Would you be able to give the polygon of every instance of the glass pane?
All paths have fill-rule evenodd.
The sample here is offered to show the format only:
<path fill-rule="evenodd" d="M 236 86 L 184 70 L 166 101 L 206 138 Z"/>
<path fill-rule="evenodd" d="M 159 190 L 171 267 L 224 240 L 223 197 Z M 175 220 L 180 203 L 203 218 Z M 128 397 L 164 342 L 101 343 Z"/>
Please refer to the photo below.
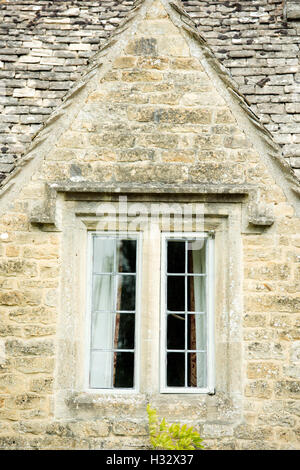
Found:
<path fill-rule="evenodd" d="M 92 316 L 92 326 L 91 345 L 92 349 L 134 349 L 135 325 L 135 314 L 130 314 L 94 313 Z"/>
<path fill-rule="evenodd" d="M 90 388 L 112 388 L 113 372 L 113 353 L 111 352 L 95 351 L 91 353 L 90 376 Z"/>
<path fill-rule="evenodd" d="M 134 353 L 126 352 L 122 353 L 118 353 L 98 351 L 93 351 L 91 355 L 90 384 L 90 388 L 109 388 L 118 387 L 132 388 L 134 381 L 133 370 L 134 372 Z"/>
<path fill-rule="evenodd" d="M 194 241 L 189 241 L 188 246 L 188 273 L 192 273 L 196 274 L 201 273 L 206 273 L 206 264 L 205 266 L 206 258 L 206 239 L 199 239 Z"/>
<path fill-rule="evenodd" d="M 173 314 L 169 314 L 167 320 L 167 349 L 185 349 L 185 315 Z"/>
<path fill-rule="evenodd" d="M 185 273 L 185 241 L 168 241 L 167 250 L 167 273 Z"/>
<path fill-rule="evenodd" d="M 167 386 L 180 387 L 185 387 L 185 353 L 167 353 Z"/>
<path fill-rule="evenodd" d="M 110 273 L 114 271 L 114 259 L 115 243 L 115 239 L 111 238 L 93 237 L 93 272 L 104 273 Z"/>
<path fill-rule="evenodd" d="M 206 277 L 200 276 L 188 276 L 188 296 L 187 294 L 188 300 L 188 312 L 206 312 Z"/>
<path fill-rule="evenodd" d="M 135 299 L 136 279 L 136 275 L 123 275 L 122 277 L 120 274 L 117 278 L 117 310 L 126 311 L 135 311 Z"/>
<path fill-rule="evenodd" d="M 117 240 L 117 260 L 118 272 L 122 272 L 135 273 L 136 271 L 136 240 Z"/>
<path fill-rule="evenodd" d="M 206 315 L 197 315 L 190 314 L 188 317 L 188 350 L 206 350 Z"/>
<path fill-rule="evenodd" d="M 104 313 L 92 313 L 92 321 L 91 344 L 91 349 L 113 349 L 113 334 L 114 330 L 113 319 L 113 315 L 108 312 Z"/>
<path fill-rule="evenodd" d="M 93 311 L 98 310 L 106 312 L 114 310 L 114 302 L 113 304 L 114 296 L 114 279 L 112 275 L 93 275 L 93 285 L 92 308 Z"/>
<path fill-rule="evenodd" d="M 114 327 L 114 349 L 134 349 L 135 329 L 135 314 L 130 314 L 125 313 L 113 315 Z"/>
<path fill-rule="evenodd" d="M 206 357 L 206 353 L 188 353 L 188 387 L 198 387 L 203 388 L 207 386 L 207 372 Z"/>
<path fill-rule="evenodd" d="M 114 377 L 114 387 L 119 388 L 132 388 L 134 385 L 134 353 L 128 352 L 114 353 L 114 368 L 115 372 Z"/>
<path fill-rule="evenodd" d="M 167 309 L 170 311 L 185 311 L 185 276 L 168 276 L 167 281 Z"/>

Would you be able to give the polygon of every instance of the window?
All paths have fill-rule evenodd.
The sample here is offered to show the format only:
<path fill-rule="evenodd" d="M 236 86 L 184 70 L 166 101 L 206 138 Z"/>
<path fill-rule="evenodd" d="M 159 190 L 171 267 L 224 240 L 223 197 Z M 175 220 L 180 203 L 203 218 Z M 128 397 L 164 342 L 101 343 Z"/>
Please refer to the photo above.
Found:
<path fill-rule="evenodd" d="M 90 328 L 90 353 L 89 384 L 90 388 L 103 389 L 121 388 L 130 389 L 134 388 L 136 384 L 136 324 L 137 284 L 138 238 L 102 235 L 93 233 L 91 236 L 92 268 L 90 283 L 91 287 L 91 298 L 90 311 L 91 315 Z"/>
<path fill-rule="evenodd" d="M 213 295 L 212 290 L 212 268 L 213 264 L 212 239 L 204 235 L 195 238 L 195 234 L 191 237 L 183 237 L 179 235 L 170 234 L 163 235 L 162 258 L 162 283 L 161 290 L 162 294 L 161 343 L 161 391 L 170 392 L 213 392 L 213 329 L 212 306 Z"/>
<path fill-rule="evenodd" d="M 208 234 L 188 235 L 171 233 L 161 235 L 161 325 L 161 334 L 160 389 L 162 393 L 212 393 L 214 388 L 213 371 L 213 308 L 212 275 L 213 258 L 212 239 Z M 89 284 L 89 306 L 90 318 L 89 341 L 89 388 L 97 389 L 138 390 L 139 365 L 138 361 L 140 332 L 138 307 L 140 271 L 140 235 L 102 234 L 93 231 L 90 235 L 90 253 L 91 264 Z"/>

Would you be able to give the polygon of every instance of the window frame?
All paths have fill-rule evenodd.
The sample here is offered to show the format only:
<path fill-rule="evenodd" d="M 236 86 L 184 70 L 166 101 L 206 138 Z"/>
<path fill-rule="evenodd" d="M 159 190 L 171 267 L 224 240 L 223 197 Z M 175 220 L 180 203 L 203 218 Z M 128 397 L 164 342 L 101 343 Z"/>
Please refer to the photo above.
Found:
<path fill-rule="evenodd" d="M 90 393 L 121 394 L 128 394 L 140 392 L 140 349 L 141 295 L 142 250 L 142 233 L 130 231 L 107 231 L 89 230 L 87 234 L 87 254 L 86 299 L 86 308 L 87 316 L 85 336 L 86 337 L 85 372 L 85 390 Z M 136 267 L 136 301 L 135 322 L 134 375 L 134 386 L 131 388 L 95 388 L 90 386 L 91 349 L 92 304 L 92 288 L 93 266 L 93 237 L 95 236 L 103 238 L 135 239 L 137 243 L 136 258 L 137 256 Z"/>
<path fill-rule="evenodd" d="M 215 336 L 214 313 L 214 234 L 210 232 L 161 232 L 161 285 L 160 294 L 161 300 L 160 325 L 160 393 L 165 394 L 215 394 L 215 347 L 214 340 Z M 166 309 L 167 281 L 167 239 L 184 241 L 190 239 L 198 239 L 207 238 L 207 260 L 206 258 L 207 274 L 206 292 L 207 302 L 207 387 L 203 388 L 197 387 L 171 387 L 166 385 L 166 353 L 167 347 L 166 343 L 167 335 Z"/>

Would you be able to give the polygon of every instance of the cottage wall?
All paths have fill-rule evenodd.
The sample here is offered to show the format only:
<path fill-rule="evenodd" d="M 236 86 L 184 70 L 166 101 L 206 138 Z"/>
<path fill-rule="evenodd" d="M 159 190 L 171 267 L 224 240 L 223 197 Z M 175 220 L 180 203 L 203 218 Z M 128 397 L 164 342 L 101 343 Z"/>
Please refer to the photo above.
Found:
<path fill-rule="evenodd" d="M 254 134 L 243 125 L 246 118 L 236 112 L 236 101 L 210 72 L 193 39 L 175 25 L 160 2 L 156 2 L 120 43 L 103 67 L 99 67 L 87 92 L 76 95 L 77 109 L 64 120 L 63 130 L 44 154 L 38 155 L 31 174 L 19 182 L 18 191 L 2 195 L 6 207 L 0 221 L 0 448 L 82 449 L 145 448 L 149 445 L 147 433 L 146 402 L 154 403 L 160 415 L 195 425 L 205 440 L 206 447 L 214 449 L 299 449 L 299 352 L 300 222 L 281 182 L 280 172 L 268 165 L 267 152 L 252 138 Z M 82 224 L 78 230 L 75 213 L 80 204 L 70 188 L 101 184 L 112 192 L 118 188 L 142 188 L 153 184 L 158 190 L 169 186 L 169 201 L 178 200 L 170 192 L 170 186 L 182 188 L 182 194 L 194 185 L 215 186 L 224 194 L 242 187 L 251 188 L 242 199 L 207 197 L 202 200 L 212 220 L 222 218 L 220 225 L 230 248 L 222 262 L 225 275 L 234 281 L 226 284 L 226 303 L 220 299 L 216 314 L 216 326 L 219 352 L 216 359 L 221 361 L 222 344 L 231 348 L 223 367 L 225 378 L 217 378 L 216 395 L 187 399 L 179 396 L 163 397 L 145 386 L 136 396 L 101 396 L 85 394 L 80 384 L 82 343 L 79 339 L 80 321 L 84 321 L 84 300 L 73 310 L 68 310 L 63 304 L 73 300 L 64 297 L 66 292 L 73 292 L 80 276 L 74 255 L 81 256 Z M 36 209 L 47 211 L 45 183 L 68 187 L 57 196 L 58 223 L 33 223 L 32 215 Z M 249 224 L 250 205 L 256 203 L 273 210 L 274 224 Z M 86 207 L 94 203 L 82 198 Z M 239 304 L 229 302 L 238 295 Z M 73 357 L 70 363 L 60 360 Z M 65 274 L 73 266 L 71 275 Z"/>

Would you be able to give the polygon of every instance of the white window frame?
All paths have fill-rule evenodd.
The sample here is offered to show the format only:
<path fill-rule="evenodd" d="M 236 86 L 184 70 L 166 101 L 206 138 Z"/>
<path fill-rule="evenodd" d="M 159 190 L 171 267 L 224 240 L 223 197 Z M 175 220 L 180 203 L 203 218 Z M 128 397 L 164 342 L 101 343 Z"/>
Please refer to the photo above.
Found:
<path fill-rule="evenodd" d="M 213 234 L 206 232 L 165 232 L 161 234 L 161 312 L 160 319 L 161 325 L 160 346 L 160 392 L 170 394 L 215 394 L 215 359 L 214 332 L 215 328 L 214 323 L 214 239 Z M 165 316 L 166 308 L 166 304 L 167 278 L 166 274 L 167 270 L 167 239 L 173 239 L 184 240 L 191 239 L 207 239 L 207 254 L 206 258 L 207 276 L 206 290 L 207 306 L 207 388 L 191 387 L 168 387 L 166 384 L 166 352 L 167 348 L 166 341 L 167 337 Z"/>
<path fill-rule="evenodd" d="M 86 325 L 86 331 L 85 335 L 86 339 L 85 382 L 85 390 L 91 393 L 120 394 L 137 393 L 140 388 L 140 328 L 141 294 L 141 274 L 142 252 L 142 235 L 140 232 L 108 231 L 88 231 L 87 254 L 87 285 L 86 290 L 87 294 L 86 303 L 87 320 Z M 98 237 L 107 238 L 133 239 L 137 240 L 137 249 L 136 254 L 137 258 L 136 269 L 136 284 L 135 339 L 134 377 L 134 386 L 131 388 L 95 388 L 90 387 L 91 347 L 92 303 L 92 286 L 93 264 L 93 235 Z"/>

